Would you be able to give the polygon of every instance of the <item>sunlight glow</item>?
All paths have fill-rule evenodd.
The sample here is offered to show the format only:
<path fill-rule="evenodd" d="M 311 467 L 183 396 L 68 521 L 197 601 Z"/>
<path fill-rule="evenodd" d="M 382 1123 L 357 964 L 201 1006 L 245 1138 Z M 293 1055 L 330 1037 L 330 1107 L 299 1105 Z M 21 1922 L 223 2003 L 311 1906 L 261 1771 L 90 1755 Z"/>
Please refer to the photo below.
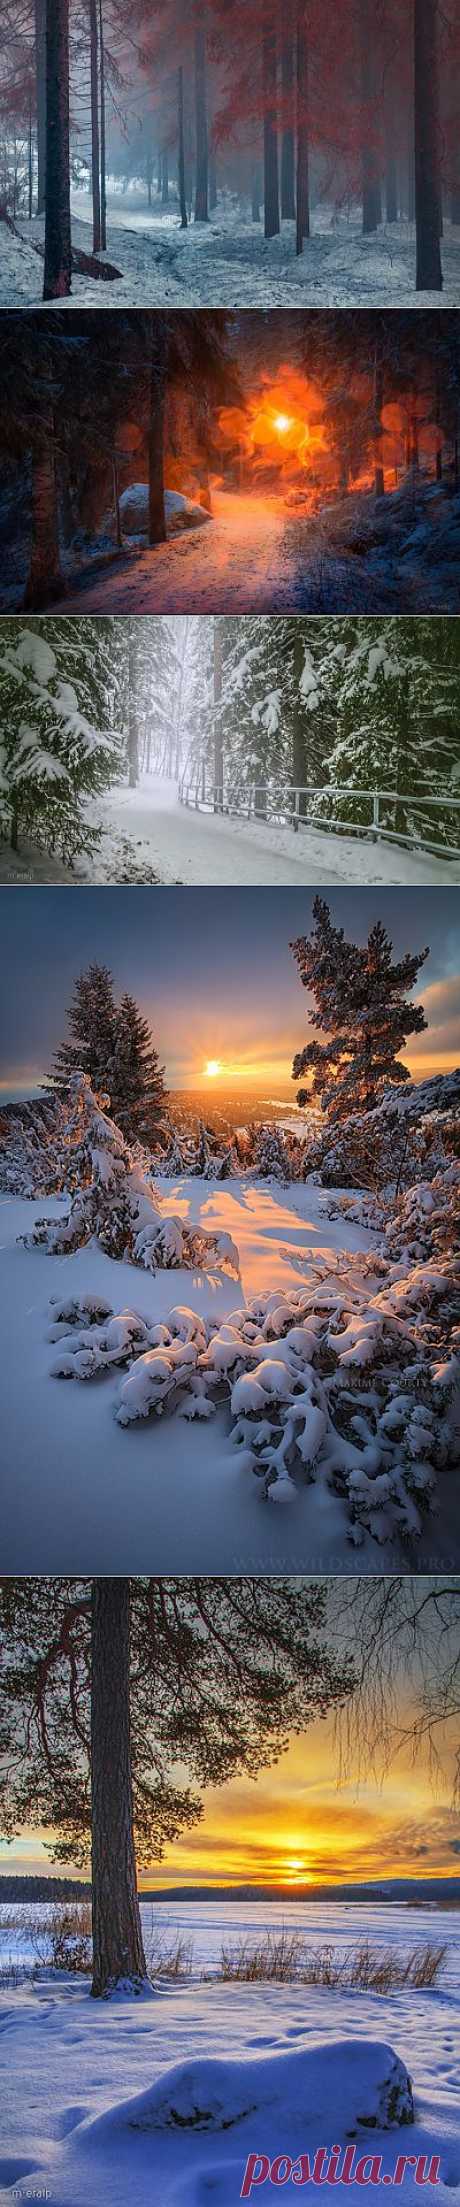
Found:
<path fill-rule="evenodd" d="M 275 423 L 274 425 L 279 434 L 284 434 L 290 429 L 292 425 L 290 417 L 281 413 L 275 416 Z"/>
<path fill-rule="evenodd" d="M 222 1069 L 221 1062 L 220 1060 L 212 1059 L 206 1062 L 204 1069 L 206 1077 L 210 1079 L 214 1079 L 218 1077 Z"/>

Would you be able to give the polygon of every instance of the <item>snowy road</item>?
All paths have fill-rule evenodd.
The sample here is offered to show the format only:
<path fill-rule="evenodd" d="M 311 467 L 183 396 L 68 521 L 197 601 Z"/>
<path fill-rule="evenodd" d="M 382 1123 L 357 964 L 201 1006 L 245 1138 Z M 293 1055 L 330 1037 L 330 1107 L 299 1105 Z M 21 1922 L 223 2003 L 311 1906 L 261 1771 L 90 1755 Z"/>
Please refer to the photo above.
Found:
<path fill-rule="evenodd" d="M 281 613 L 458 612 L 460 600 L 458 578 L 458 536 L 443 540 L 439 529 L 439 554 L 435 559 L 431 528 L 414 530 L 414 515 L 409 518 L 388 498 L 385 506 L 385 539 L 374 540 L 374 501 L 356 497 L 336 502 L 318 517 L 289 510 L 282 497 L 217 489 L 213 496 L 213 517 L 209 528 L 188 531 L 155 548 L 132 547 L 104 561 L 96 558 L 81 574 L 69 573 L 66 595 L 52 611 L 106 613 Z M 452 500 L 452 527 L 459 522 Z"/>
<path fill-rule="evenodd" d="M 460 881 L 460 861 L 450 862 L 415 851 L 304 828 L 297 833 L 289 827 L 229 817 L 222 818 L 180 805 L 175 782 L 153 776 L 142 779 L 135 791 L 123 786 L 94 801 L 90 817 L 103 822 L 104 833 L 94 866 L 89 865 L 84 878 L 106 882 L 145 878 L 166 885 L 257 885 L 366 883 L 442 883 L 448 886 Z"/>

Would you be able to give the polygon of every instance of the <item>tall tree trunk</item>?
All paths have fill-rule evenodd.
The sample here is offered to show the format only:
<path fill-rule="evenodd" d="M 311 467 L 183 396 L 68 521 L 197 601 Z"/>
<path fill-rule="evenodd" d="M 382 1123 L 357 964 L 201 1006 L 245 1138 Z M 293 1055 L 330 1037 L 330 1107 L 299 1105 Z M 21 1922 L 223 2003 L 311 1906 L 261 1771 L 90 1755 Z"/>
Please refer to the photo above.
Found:
<path fill-rule="evenodd" d="M 370 11 L 368 0 L 360 0 L 361 89 L 362 99 L 362 212 L 363 234 L 373 234 L 381 220 L 381 189 L 379 159 L 377 141 L 377 56 L 376 52 L 377 22 L 374 0 Z"/>
<path fill-rule="evenodd" d="M 106 107 L 105 84 L 105 48 L 102 0 L 99 0 L 99 42 L 100 64 L 100 151 L 101 173 L 100 195 L 101 205 L 101 249 L 105 252 L 107 244 L 106 170 Z"/>
<path fill-rule="evenodd" d="M 152 341 L 150 371 L 150 395 L 148 449 L 149 471 L 149 543 L 151 547 L 166 540 L 166 529 L 164 495 L 164 422 L 167 360 L 166 340 L 162 315 L 152 322 Z"/>
<path fill-rule="evenodd" d="M 46 0 L 35 0 L 34 10 L 35 60 L 36 86 L 37 139 L 38 193 L 37 200 L 37 214 L 45 213 L 46 186 Z"/>
<path fill-rule="evenodd" d="M 293 787 L 301 789 L 306 779 L 305 707 L 301 694 L 300 686 L 304 663 L 304 638 L 302 633 L 303 625 L 300 621 L 294 626 L 293 663 L 292 751 L 292 773 Z M 304 795 L 299 802 L 300 817 L 305 814 L 307 799 Z"/>
<path fill-rule="evenodd" d="M 28 136 L 28 218 L 30 223 L 32 219 L 33 207 L 33 142 L 32 109 L 31 96 L 29 92 Z"/>
<path fill-rule="evenodd" d="M 99 252 L 101 245 L 100 155 L 98 60 L 98 25 L 97 0 L 89 0 L 90 52 L 91 139 L 91 167 L 93 222 L 93 253 Z"/>
<path fill-rule="evenodd" d="M 133 1804 L 130 1731 L 130 1589 L 128 1579 L 94 1579 L 92 1592 L 91 1669 L 92 1678 L 91 1722 L 93 1997 L 101 1997 L 122 1979 L 145 1980 L 147 1976 L 137 1888 L 133 1825 Z"/>
<path fill-rule="evenodd" d="M 45 229 L 44 300 L 68 296 L 71 290 L 70 158 L 69 147 L 69 0 L 47 0 L 46 23 L 46 196 Z"/>
<path fill-rule="evenodd" d="M 294 96 L 294 33 L 292 0 L 282 0 L 281 17 L 281 71 L 283 114 L 281 157 L 281 215 L 283 219 L 294 219 L 296 211 L 295 198 L 295 162 L 293 108 Z"/>
<path fill-rule="evenodd" d="M 223 664 L 222 641 L 222 626 L 218 617 L 214 615 L 213 624 L 213 685 L 214 707 L 214 812 L 223 812 L 223 739 L 221 709 L 222 705 L 222 678 Z"/>
<path fill-rule="evenodd" d="M 65 587 L 60 565 L 56 483 L 52 438 L 32 459 L 32 531 L 30 567 L 24 602 L 26 608 L 40 610 L 63 595 Z"/>
<path fill-rule="evenodd" d="M 265 21 L 263 35 L 263 87 L 264 109 L 264 220 L 265 238 L 269 239 L 280 232 L 277 123 L 277 48 L 274 0 L 270 0 L 270 5 Z"/>
<path fill-rule="evenodd" d="M 163 149 L 162 160 L 162 205 L 169 205 L 169 153 L 167 147 Z"/>
<path fill-rule="evenodd" d="M 137 618 L 132 618 L 129 624 L 128 723 L 128 781 L 130 789 L 136 787 L 139 778 L 138 715 L 137 674 L 138 668 L 138 649 Z"/>
<path fill-rule="evenodd" d="M 440 177 L 438 87 L 438 54 L 437 49 L 438 9 L 437 0 L 414 0 L 414 77 L 415 87 L 414 118 L 415 154 L 416 273 L 416 290 L 441 290 L 443 282 L 440 249 L 441 188 Z"/>
<path fill-rule="evenodd" d="M 308 110 L 308 52 L 306 18 L 306 0 L 297 0 L 296 23 L 296 106 L 297 128 L 296 191 L 296 254 L 301 256 L 304 238 L 310 235 L 309 176 Z"/>
<path fill-rule="evenodd" d="M 181 229 L 187 229 L 187 216 L 185 170 L 184 116 L 184 92 L 183 69 L 181 65 L 178 70 L 178 179 L 180 210 L 180 223 Z"/>
<path fill-rule="evenodd" d="M 260 209 L 261 183 L 260 172 L 258 168 L 254 168 L 252 172 L 251 181 L 251 207 L 252 221 L 258 223 L 260 220 Z"/>
<path fill-rule="evenodd" d="M 12 807 L 10 837 L 10 847 L 13 852 L 17 852 L 18 848 L 19 834 L 19 812 L 18 793 L 16 789 L 13 789 L 12 796 Z"/>
<path fill-rule="evenodd" d="M 59 530 L 56 467 L 56 440 L 54 415 L 52 403 L 45 400 L 39 445 L 32 452 L 31 514 L 32 522 L 30 565 L 24 603 L 26 608 L 40 610 L 64 594 L 65 586 L 60 563 Z M 51 381 L 51 363 L 47 361 L 46 350 L 42 370 L 45 380 Z"/>
<path fill-rule="evenodd" d="M 196 155 L 195 223 L 203 223 L 208 221 L 208 135 L 206 79 L 206 38 L 204 10 L 200 6 L 195 33 L 195 107 Z"/>
<path fill-rule="evenodd" d="M 374 409 L 374 481 L 375 495 L 379 497 L 383 496 L 385 487 L 384 474 L 384 469 L 382 461 L 382 414 L 384 398 L 383 371 L 383 364 L 379 356 L 378 339 L 375 346 L 374 361 L 374 389 L 373 393 Z"/>
<path fill-rule="evenodd" d="M 215 211 L 218 196 L 217 191 L 217 178 L 216 155 L 214 146 L 211 141 L 209 152 L 209 203 L 210 211 Z"/>

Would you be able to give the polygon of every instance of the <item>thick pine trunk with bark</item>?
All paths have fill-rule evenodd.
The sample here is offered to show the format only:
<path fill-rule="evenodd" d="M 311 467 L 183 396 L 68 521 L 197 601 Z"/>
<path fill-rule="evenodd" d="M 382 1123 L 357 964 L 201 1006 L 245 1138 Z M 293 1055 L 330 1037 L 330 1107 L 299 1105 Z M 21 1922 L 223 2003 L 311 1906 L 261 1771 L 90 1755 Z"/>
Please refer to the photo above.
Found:
<path fill-rule="evenodd" d="M 93 223 L 93 253 L 99 252 L 101 245 L 100 159 L 99 114 L 98 51 L 98 29 L 97 0 L 89 0 L 90 58 L 91 143 L 91 172 Z"/>
<path fill-rule="evenodd" d="M 266 18 L 263 36 L 263 86 L 264 108 L 264 227 L 266 240 L 280 233 L 278 154 L 277 129 L 277 55 L 276 22 L 273 4 Z"/>
<path fill-rule="evenodd" d="M 37 214 L 45 213 L 46 190 L 46 0 L 35 0 L 34 17 L 36 92 L 38 190 L 37 203 Z"/>
<path fill-rule="evenodd" d="M 138 1901 L 133 1826 L 133 1807 L 130 1729 L 130 1589 L 128 1579 L 94 1580 L 92 1590 L 91 1667 L 92 1678 L 91 1711 L 92 1892 L 93 1965 L 92 1996 L 101 1997 L 122 1979 L 144 1980 L 147 1974 Z"/>
<path fill-rule="evenodd" d="M 204 11 L 200 8 L 195 35 L 195 104 L 196 160 L 195 221 L 201 223 L 208 222 L 208 135 L 206 79 L 206 39 Z"/>
<path fill-rule="evenodd" d="M 440 249 L 441 201 L 438 90 L 438 0 L 414 0 L 414 87 L 416 266 L 416 290 L 441 290 L 443 281 Z"/>
<path fill-rule="evenodd" d="M 281 0 L 281 73 L 283 117 L 281 156 L 281 215 L 283 219 L 294 219 L 296 210 L 295 199 L 295 159 L 293 113 L 294 85 L 294 29 L 292 0 Z"/>
<path fill-rule="evenodd" d="M 54 421 L 51 413 L 47 424 L 48 434 L 38 450 L 32 456 L 32 476 L 31 499 L 32 528 L 30 566 L 24 602 L 26 608 L 39 611 L 64 594 L 65 587 L 60 561 L 57 490 L 54 449 Z"/>
<path fill-rule="evenodd" d="M 167 358 L 166 338 L 160 315 L 157 322 L 153 322 L 150 373 L 150 394 L 148 451 L 149 473 L 149 544 L 153 546 L 166 540 L 166 528 L 164 494 L 164 426 Z"/>
<path fill-rule="evenodd" d="M 46 197 L 44 285 L 44 300 L 68 296 L 71 289 L 70 157 L 69 150 L 69 0 L 47 0 L 46 21 Z"/>
<path fill-rule="evenodd" d="M 382 457 L 382 416 L 384 397 L 383 365 L 379 356 L 378 345 L 376 344 L 374 359 L 374 479 L 375 496 L 379 497 L 383 496 L 385 487 Z"/>
<path fill-rule="evenodd" d="M 296 103 L 297 125 L 296 190 L 296 254 L 301 256 L 304 239 L 310 235 L 309 172 L 308 111 L 308 54 L 306 12 L 306 0 L 297 0 L 296 23 Z"/>

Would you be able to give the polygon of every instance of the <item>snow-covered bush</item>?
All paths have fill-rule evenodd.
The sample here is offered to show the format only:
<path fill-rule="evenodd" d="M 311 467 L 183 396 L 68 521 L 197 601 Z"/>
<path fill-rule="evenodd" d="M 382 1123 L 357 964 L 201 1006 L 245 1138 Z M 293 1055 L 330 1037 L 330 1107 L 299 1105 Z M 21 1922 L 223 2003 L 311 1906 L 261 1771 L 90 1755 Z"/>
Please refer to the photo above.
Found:
<path fill-rule="evenodd" d="M 287 1185 L 291 1177 L 289 1150 L 285 1139 L 280 1129 L 275 1125 L 264 1125 L 259 1129 L 256 1141 L 253 1161 L 256 1174 L 263 1178 L 275 1178 Z"/>
<path fill-rule="evenodd" d="M 262 1499 L 274 1503 L 294 1502 L 300 1484 L 314 1481 L 344 1497 L 350 1538 L 359 1544 L 365 1529 L 382 1542 L 396 1533 L 410 1537 L 420 1531 L 422 1514 L 428 1510 L 438 1471 L 457 1460 L 456 1417 L 460 1366 L 450 1336 L 454 1283 L 452 1258 L 410 1266 L 361 1253 L 347 1258 L 317 1261 L 308 1284 L 283 1296 L 280 1291 L 233 1312 L 219 1325 L 180 1305 L 160 1324 L 150 1325 L 129 1311 L 89 1325 L 87 1308 L 77 1302 L 52 1307 L 52 1338 L 60 1344 L 52 1368 L 55 1376 L 86 1378 L 114 1362 L 129 1364 L 116 1415 L 123 1426 L 168 1409 L 186 1418 L 209 1418 L 216 1407 L 226 1407 L 236 1448 Z"/>
<path fill-rule="evenodd" d="M 74 1150 L 78 1182 L 68 1214 L 57 1220 L 38 1220 L 32 1232 L 24 1238 L 26 1246 L 43 1245 L 50 1254 L 74 1251 L 94 1237 L 109 1256 L 127 1259 L 150 1270 L 216 1265 L 237 1275 L 239 1254 L 229 1235 L 188 1228 L 182 1221 L 165 1213 L 150 1179 L 104 1107 L 109 1099 L 95 1096 L 86 1075 L 76 1072 L 69 1082 L 70 1106 L 68 1138 Z"/>
<path fill-rule="evenodd" d="M 74 1186 L 74 1159 L 71 1145 L 67 1137 L 68 1116 L 60 1099 L 52 1098 L 6 1107 L 0 1114 L 0 1192 L 28 1198 L 43 1194 L 55 1194 Z"/>

